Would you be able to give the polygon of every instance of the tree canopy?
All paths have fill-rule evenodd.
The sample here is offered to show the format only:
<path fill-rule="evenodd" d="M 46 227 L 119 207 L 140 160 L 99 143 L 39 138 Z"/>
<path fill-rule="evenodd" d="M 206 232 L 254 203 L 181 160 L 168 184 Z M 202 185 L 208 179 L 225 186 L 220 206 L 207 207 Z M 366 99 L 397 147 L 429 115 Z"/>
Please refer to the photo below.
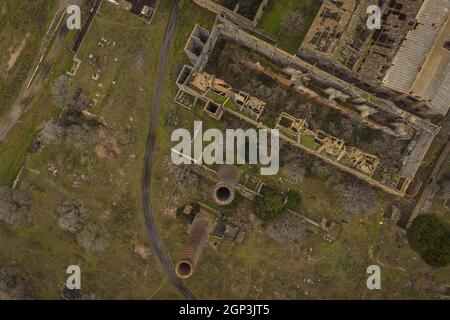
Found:
<path fill-rule="evenodd" d="M 256 215 L 262 220 L 268 222 L 272 221 L 283 212 L 286 207 L 286 197 L 278 191 L 266 186 L 261 189 L 261 196 L 256 198 L 254 202 L 254 210 Z"/>
<path fill-rule="evenodd" d="M 407 238 L 412 249 L 419 253 L 424 261 L 430 266 L 439 267 L 445 266 L 450 263 L 450 227 L 435 216 L 429 214 L 417 217 L 413 222 L 407 233 Z"/>

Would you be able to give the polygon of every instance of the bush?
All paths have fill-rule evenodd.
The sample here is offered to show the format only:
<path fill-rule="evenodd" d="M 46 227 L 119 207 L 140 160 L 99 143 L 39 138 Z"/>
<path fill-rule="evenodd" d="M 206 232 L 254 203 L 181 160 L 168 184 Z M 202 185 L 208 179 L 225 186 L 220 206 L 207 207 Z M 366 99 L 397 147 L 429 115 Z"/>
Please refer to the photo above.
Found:
<path fill-rule="evenodd" d="M 6 187 L 0 187 L 0 222 L 2 221 L 9 225 L 14 226 L 21 226 L 29 222 L 32 217 L 33 212 L 32 208 L 33 200 L 28 193 L 20 190 L 12 190 Z"/>
<path fill-rule="evenodd" d="M 270 128 L 274 128 L 276 126 L 277 122 L 277 121 L 274 117 L 270 115 L 266 115 L 263 119 L 262 121 L 264 125 Z"/>
<path fill-rule="evenodd" d="M 428 265 L 436 267 L 441 267 L 450 263 L 450 227 L 441 221 L 434 215 L 423 215 L 415 219 L 412 224 L 407 233 L 407 237 L 411 248 L 420 254 L 422 258 Z"/>
<path fill-rule="evenodd" d="M 286 209 L 289 209 L 294 211 L 298 211 L 299 208 L 301 203 L 301 197 L 299 193 L 294 191 L 290 190 L 287 195 L 287 200 Z"/>
<path fill-rule="evenodd" d="M 286 197 L 280 193 L 278 191 L 268 187 L 263 187 L 261 191 L 261 196 L 256 198 L 254 202 L 254 210 L 256 215 L 262 220 L 266 222 L 272 221 L 277 217 L 285 210 L 286 206 Z"/>
<path fill-rule="evenodd" d="M 200 210 L 201 208 L 199 204 L 195 202 L 194 202 L 182 206 L 178 208 L 177 207 L 176 215 L 177 219 L 181 220 L 184 224 L 186 222 L 190 224 L 192 223 L 196 215 Z M 190 215 L 186 215 L 183 211 L 187 205 L 189 205 L 193 207 L 192 212 Z"/>

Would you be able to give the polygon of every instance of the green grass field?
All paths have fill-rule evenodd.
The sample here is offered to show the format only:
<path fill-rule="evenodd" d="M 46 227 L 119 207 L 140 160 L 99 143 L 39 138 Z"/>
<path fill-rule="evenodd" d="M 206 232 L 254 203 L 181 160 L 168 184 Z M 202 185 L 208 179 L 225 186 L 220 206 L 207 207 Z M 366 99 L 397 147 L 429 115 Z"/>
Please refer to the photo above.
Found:
<path fill-rule="evenodd" d="M 21 86 L 36 59 L 36 55 L 46 32 L 56 12 L 55 8 L 56 0 L 41 0 L 28 2 L 9 0 L 5 0 L 0 3 L 0 51 L 2 54 L 0 60 L 0 119 L 7 110 L 16 97 Z"/>

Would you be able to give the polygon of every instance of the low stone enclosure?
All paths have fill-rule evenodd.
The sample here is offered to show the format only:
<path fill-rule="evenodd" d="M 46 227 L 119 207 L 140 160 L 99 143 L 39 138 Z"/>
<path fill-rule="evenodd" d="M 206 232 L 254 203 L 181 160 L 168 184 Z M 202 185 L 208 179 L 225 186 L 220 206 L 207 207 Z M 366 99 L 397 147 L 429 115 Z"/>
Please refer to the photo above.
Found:
<path fill-rule="evenodd" d="M 159 7 L 161 0 L 117 0 L 120 7 L 124 9 L 129 11 L 135 15 L 139 17 L 144 21 L 149 24 L 151 23 Z"/>
<path fill-rule="evenodd" d="M 426 154 L 435 136 L 440 131 L 439 127 L 399 108 L 392 102 L 378 98 L 306 62 L 300 58 L 289 54 L 244 31 L 237 25 L 219 15 L 211 32 L 196 24 L 184 50 L 194 66 L 184 66 L 176 82 L 179 90 L 175 98 L 176 103 L 188 109 L 201 108 L 209 115 L 218 120 L 226 112 L 256 127 L 270 130 L 279 129 L 282 140 L 311 154 L 334 166 L 363 180 L 370 184 L 396 196 L 414 195 L 417 190 L 413 181 Z M 259 55 L 276 66 L 279 72 L 275 72 L 258 62 L 242 61 L 243 65 L 255 74 L 262 74 L 277 83 L 323 107 L 335 110 L 344 118 L 351 119 L 380 134 L 390 136 L 397 143 L 406 143 L 399 170 L 387 170 L 384 165 L 382 155 L 373 155 L 352 145 L 348 145 L 344 140 L 320 129 L 311 129 L 306 119 L 300 118 L 283 111 L 279 112 L 274 122 L 268 123 L 264 121 L 264 114 L 271 110 L 269 105 L 251 93 L 232 87 L 228 82 L 204 71 L 219 40 L 227 41 Z"/>

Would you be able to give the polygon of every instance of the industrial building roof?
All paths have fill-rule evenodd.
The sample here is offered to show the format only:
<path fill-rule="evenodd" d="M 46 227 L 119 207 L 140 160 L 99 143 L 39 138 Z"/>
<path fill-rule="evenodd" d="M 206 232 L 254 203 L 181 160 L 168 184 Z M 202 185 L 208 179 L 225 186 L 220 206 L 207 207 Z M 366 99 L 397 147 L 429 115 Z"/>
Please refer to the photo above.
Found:
<path fill-rule="evenodd" d="M 384 85 L 400 92 L 409 93 L 422 99 L 426 100 L 429 108 L 436 113 L 443 115 L 447 114 L 450 104 L 450 51 L 446 48 L 446 44 L 450 39 L 450 23 L 449 19 L 450 5 L 450 0 L 426 0 L 420 10 L 416 18 L 417 22 L 416 28 L 409 32 L 401 48 L 393 61 L 393 65 L 388 71 L 383 81 Z"/>

